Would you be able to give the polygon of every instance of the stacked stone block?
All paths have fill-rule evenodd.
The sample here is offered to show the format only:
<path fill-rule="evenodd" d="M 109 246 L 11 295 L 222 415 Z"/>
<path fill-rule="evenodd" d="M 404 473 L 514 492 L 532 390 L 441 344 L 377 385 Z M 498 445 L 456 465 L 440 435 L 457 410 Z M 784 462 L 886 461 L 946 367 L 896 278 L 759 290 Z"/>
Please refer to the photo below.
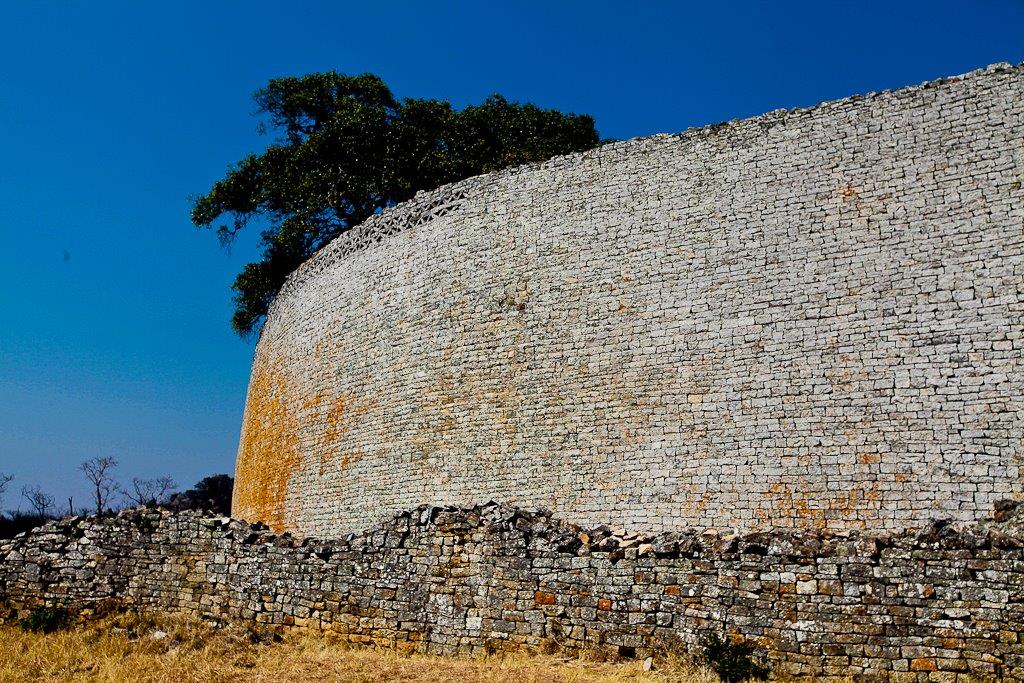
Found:
<path fill-rule="evenodd" d="M 238 462 L 234 515 L 305 534 L 335 537 L 421 503 L 469 505 L 494 500 L 529 507 L 544 505 L 570 521 L 592 526 L 614 520 L 633 532 L 697 528 L 752 530 L 776 528 L 891 529 L 923 525 L 934 515 L 971 523 L 1000 499 L 1021 495 L 1024 284 L 1024 69 L 1002 65 L 956 78 L 668 135 L 628 141 L 446 186 L 386 211 L 328 245 L 294 274 L 274 301 L 255 354 Z"/>
<path fill-rule="evenodd" d="M 297 539 L 236 520 L 138 509 L 109 519 L 64 519 L 0 544 L 0 599 L 15 617 L 40 604 L 62 604 L 83 610 L 106 600 L 278 630 L 323 629 L 351 641 L 448 655 L 527 648 L 602 649 L 630 657 L 667 649 L 678 653 L 693 649 L 702 631 L 727 632 L 755 642 L 779 672 L 861 680 L 952 681 L 1024 678 L 1024 518 L 1010 502 L 991 520 L 964 528 L 935 521 L 919 532 L 881 533 L 812 531 L 736 534 L 690 531 L 638 535 L 603 527 L 587 530 L 552 519 L 547 512 L 528 512 L 493 503 L 466 508 L 423 507 L 400 513 L 369 531 L 334 540 Z"/>

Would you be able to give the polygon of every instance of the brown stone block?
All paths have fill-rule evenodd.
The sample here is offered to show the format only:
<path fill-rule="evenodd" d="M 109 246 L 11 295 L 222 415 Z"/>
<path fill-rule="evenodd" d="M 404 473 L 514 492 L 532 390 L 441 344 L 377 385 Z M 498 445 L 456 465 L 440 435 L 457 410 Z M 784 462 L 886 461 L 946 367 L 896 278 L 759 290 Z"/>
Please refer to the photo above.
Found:
<path fill-rule="evenodd" d="M 552 593 L 537 591 L 534 595 L 535 602 L 540 605 L 553 605 L 556 601 L 556 596 Z"/>
<path fill-rule="evenodd" d="M 934 658 L 926 657 L 922 657 L 913 659 L 910 664 L 910 669 L 913 671 L 938 671 L 938 666 Z"/>

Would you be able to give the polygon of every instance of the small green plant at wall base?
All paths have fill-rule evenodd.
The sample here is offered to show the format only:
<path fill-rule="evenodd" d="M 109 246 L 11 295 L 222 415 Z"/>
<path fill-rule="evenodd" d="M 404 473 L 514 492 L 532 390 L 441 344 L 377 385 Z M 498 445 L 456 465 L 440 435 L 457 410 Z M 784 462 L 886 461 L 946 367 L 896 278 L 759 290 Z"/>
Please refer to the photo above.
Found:
<path fill-rule="evenodd" d="M 770 667 L 755 659 L 755 647 L 749 642 L 735 642 L 727 635 L 723 637 L 713 632 L 706 632 L 701 635 L 700 642 L 702 649 L 702 662 L 715 671 L 721 680 L 727 683 L 736 683 L 746 680 L 766 680 L 770 672 Z"/>
<path fill-rule="evenodd" d="M 28 616 L 20 620 L 19 624 L 24 630 L 44 634 L 52 633 L 66 628 L 70 625 L 71 619 L 70 613 L 66 608 L 58 606 L 44 606 L 32 610 Z"/>

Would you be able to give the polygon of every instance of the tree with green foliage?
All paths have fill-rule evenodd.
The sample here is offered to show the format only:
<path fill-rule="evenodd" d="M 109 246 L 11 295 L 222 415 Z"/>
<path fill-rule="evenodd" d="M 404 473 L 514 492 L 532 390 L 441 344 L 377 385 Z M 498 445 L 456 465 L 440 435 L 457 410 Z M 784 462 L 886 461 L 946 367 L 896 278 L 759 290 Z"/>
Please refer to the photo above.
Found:
<path fill-rule="evenodd" d="M 262 224 L 262 260 L 246 265 L 233 284 L 235 309 L 231 324 L 241 336 L 256 331 L 287 275 L 329 241 L 382 209 L 408 199 L 416 193 L 476 175 L 598 146 L 599 140 L 592 118 L 510 102 L 495 94 L 481 104 L 456 111 L 447 101 L 419 99 L 397 100 L 379 77 L 369 74 L 350 76 L 330 72 L 272 80 L 254 95 L 259 110 L 282 135 L 262 153 L 245 157 L 193 204 L 192 221 L 199 228 L 211 228 L 223 217 L 229 221 L 215 229 L 225 246 L 254 218 Z"/>

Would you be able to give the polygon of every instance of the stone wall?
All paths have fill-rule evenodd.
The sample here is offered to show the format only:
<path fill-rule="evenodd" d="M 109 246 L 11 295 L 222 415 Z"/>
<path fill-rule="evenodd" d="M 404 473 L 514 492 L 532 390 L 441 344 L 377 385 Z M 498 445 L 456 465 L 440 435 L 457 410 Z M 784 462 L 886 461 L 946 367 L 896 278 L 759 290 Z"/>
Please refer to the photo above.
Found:
<path fill-rule="evenodd" d="M 623 655 L 646 656 L 653 648 L 690 649 L 703 630 L 729 631 L 756 642 L 782 673 L 946 681 L 986 678 L 1024 679 L 1024 517 L 1009 503 L 991 521 L 961 529 L 935 522 L 919 532 L 878 534 L 801 531 L 739 535 L 688 531 L 638 537 L 602 528 L 587 530 L 553 520 L 548 514 L 489 504 L 466 509 L 425 507 L 398 514 L 372 530 L 331 541 L 298 540 L 237 521 L 155 511 L 131 511 L 110 519 L 68 519 L 0 544 L 0 601 L 18 614 L 45 602 L 83 608 L 107 600 L 277 629 L 309 628 L 329 630 L 348 640 L 446 654 L 528 648 L 607 649 Z"/>
<path fill-rule="evenodd" d="M 255 354 L 237 466 L 234 515 L 311 535 L 336 536 L 422 503 L 468 505 L 491 500 L 555 510 L 563 518 L 590 525 L 618 519 L 629 530 L 653 531 L 685 528 L 898 528 L 924 525 L 932 515 L 974 521 L 1001 498 L 1019 496 L 1024 421 L 1021 320 L 1024 316 L 1024 69 L 1004 65 L 948 80 L 664 136 L 633 140 L 444 187 L 389 210 L 333 242 L 293 274 L 273 304 Z"/>

